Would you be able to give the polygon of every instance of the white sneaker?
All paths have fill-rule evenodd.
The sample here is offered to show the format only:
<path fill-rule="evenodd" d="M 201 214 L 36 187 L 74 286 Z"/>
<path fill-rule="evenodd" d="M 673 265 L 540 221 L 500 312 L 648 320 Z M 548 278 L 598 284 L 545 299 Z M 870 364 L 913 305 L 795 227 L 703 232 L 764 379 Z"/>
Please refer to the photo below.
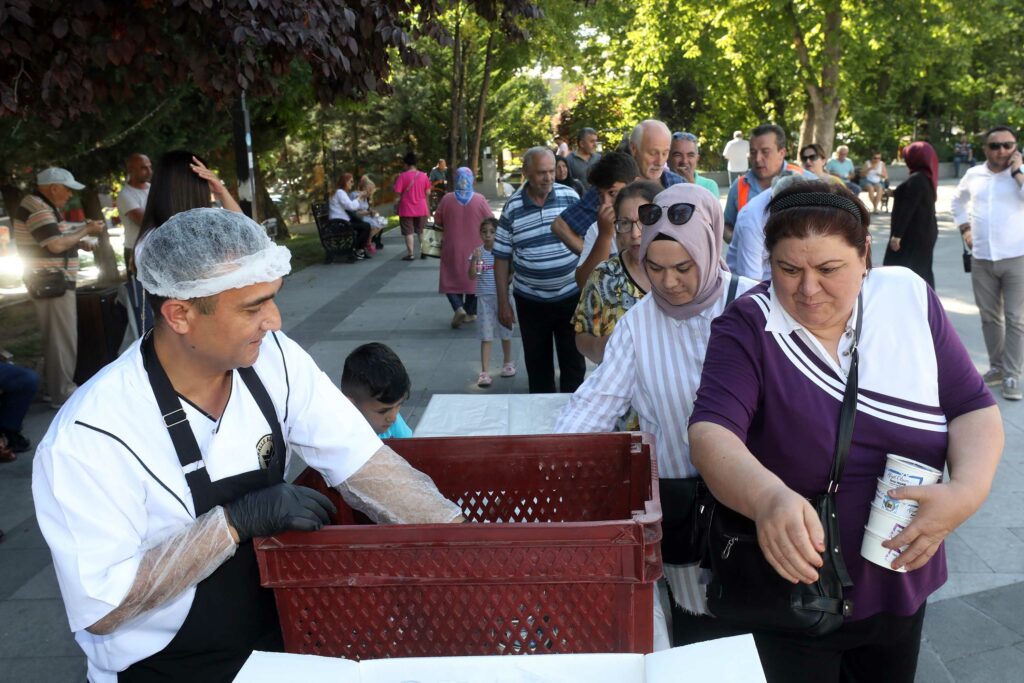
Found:
<path fill-rule="evenodd" d="M 1024 396 L 1022 393 L 1018 379 L 1011 377 L 1006 377 L 1002 383 L 1002 394 L 1005 399 L 1010 400 L 1021 400 Z"/>

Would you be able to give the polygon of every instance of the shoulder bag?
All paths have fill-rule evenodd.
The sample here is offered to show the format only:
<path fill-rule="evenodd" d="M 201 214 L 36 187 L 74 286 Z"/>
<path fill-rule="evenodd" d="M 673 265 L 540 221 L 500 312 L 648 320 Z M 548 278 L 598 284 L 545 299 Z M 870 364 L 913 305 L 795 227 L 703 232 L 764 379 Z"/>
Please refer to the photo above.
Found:
<path fill-rule="evenodd" d="M 756 526 L 753 521 L 715 501 L 709 510 L 706 560 L 710 567 L 712 578 L 707 588 L 708 608 L 713 615 L 754 631 L 776 631 L 817 637 L 836 631 L 852 611 L 852 602 L 844 598 L 843 589 L 853 586 L 842 556 L 835 495 L 838 490 L 850 446 L 856 412 L 858 377 L 858 343 L 863 320 L 861 299 L 858 297 L 858 324 L 840 416 L 834 455 L 826 490 L 811 500 L 824 529 L 826 549 L 817 582 L 792 584 L 781 577 L 765 558 L 758 544 Z"/>
<path fill-rule="evenodd" d="M 65 251 L 63 268 L 49 267 L 33 269 L 24 275 L 23 279 L 29 296 L 34 299 L 44 299 L 62 297 L 67 290 L 74 289 L 74 283 L 69 280 L 66 271 L 69 259 Z"/>

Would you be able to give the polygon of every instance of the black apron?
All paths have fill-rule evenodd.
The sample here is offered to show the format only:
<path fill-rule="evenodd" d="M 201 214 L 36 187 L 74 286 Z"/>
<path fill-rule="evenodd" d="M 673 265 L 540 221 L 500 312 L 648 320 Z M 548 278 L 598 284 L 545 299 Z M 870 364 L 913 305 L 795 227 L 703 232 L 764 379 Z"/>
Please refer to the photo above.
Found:
<path fill-rule="evenodd" d="M 273 591 L 262 587 L 252 541 L 240 544 L 233 556 L 196 587 L 194 599 L 185 621 L 171 642 L 161 651 L 134 664 L 118 675 L 118 683 L 137 683 L 157 681 L 232 681 L 253 650 L 283 651 L 283 644 Z M 280 424 L 270 397 L 252 367 L 237 370 L 272 429 L 273 451 L 267 467 L 211 482 L 205 465 L 186 473 L 197 517 L 216 506 L 228 503 L 248 493 L 283 481 L 285 446 Z M 150 333 L 142 342 L 143 360 L 158 404 L 182 467 L 187 468 L 194 463 L 203 464 L 202 456 L 181 404 L 154 351 Z"/>

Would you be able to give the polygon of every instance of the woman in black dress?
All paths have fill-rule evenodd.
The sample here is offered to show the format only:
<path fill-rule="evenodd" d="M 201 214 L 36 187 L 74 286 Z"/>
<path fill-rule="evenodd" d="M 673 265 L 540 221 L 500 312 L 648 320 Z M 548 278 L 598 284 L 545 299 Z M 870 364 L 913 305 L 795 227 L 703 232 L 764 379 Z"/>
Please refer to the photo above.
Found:
<path fill-rule="evenodd" d="M 933 251 L 937 238 L 937 224 L 935 210 L 938 176 L 938 162 L 936 153 L 929 143 L 917 141 L 906 147 L 903 152 L 905 161 L 912 175 L 895 189 L 890 238 L 883 261 L 884 265 L 899 265 L 911 268 L 934 289 L 934 278 L 932 269 Z"/>

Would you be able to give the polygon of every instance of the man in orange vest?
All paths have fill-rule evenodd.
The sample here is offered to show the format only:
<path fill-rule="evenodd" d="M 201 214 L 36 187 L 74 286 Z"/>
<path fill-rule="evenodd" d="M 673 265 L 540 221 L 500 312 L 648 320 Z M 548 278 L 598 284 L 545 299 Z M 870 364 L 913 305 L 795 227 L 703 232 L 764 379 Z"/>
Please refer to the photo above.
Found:
<path fill-rule="evenodd" d="M 750 168 L 745 174 L 734 181 L 730 188 L 724 212 L 725 232 L 725 240 L 730 241 L 737 215 L 747 202 L 763 190 L 770 188 L 773 180 L 777 177 L 793 174 L 809 175 L 799 165 L 786 162 L 786 134 L 780 126 L 773 124 L 762 124 L 752 130 L 750 142 Z"/>

